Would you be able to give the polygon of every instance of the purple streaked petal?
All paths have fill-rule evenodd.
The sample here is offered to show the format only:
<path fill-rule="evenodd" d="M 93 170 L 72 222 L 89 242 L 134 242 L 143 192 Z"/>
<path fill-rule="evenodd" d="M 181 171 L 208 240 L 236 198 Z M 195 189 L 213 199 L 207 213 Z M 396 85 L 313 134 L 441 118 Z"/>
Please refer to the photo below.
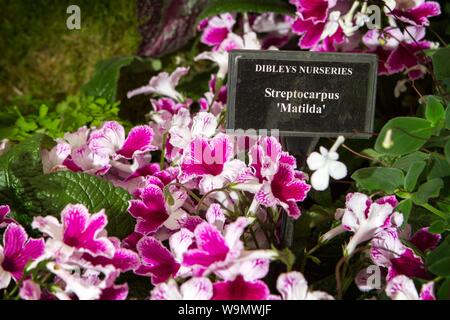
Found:
<path fill-rule="evenodd" d="M 288 204 L 287 213 L 290 217 L 294 219 L 298 219 L 301 215 L 301 211 L 299 207 L 295 201 L 288 201 L 287 204 Z"/>
<path fill-rule="evenodd" d="M 375 201 L 375 203 L 382 204 L 388 203 L 393 208 L 394 208 L 398 205 L 398 201 L 395 195 L 390 195 L 392 196 L 387 196 L 380 198 Z"/>
<path fill-rule="evenodd" d="M 192 244 L 193 242 L 194 234 L 190 231 L 184 228 L 170 236 L 169 241 L 169 243 L 171 250 L 174 254 L 177 260 L 180 261 L 182 260 L 184 254 Z"/>
<path fill-rule="evenodd" d="M 266 300 L 270 293 L 267 285 L 263 282 L 258 280 L 256 281 L 245 281 L 242 276 L 238 276 L 235 280 L 231 281 L 223 281 L 214 283 L 213 288 L 214 294 L 212 299 L 215 300 Z"/>
<path fill-rule="evenodd" d="M 430 23 L 428 18 L 440 15 L 441 11 L 440 6 L 438 2 L 430 1 L 426 1 L 416 7 L 409 9 L 405 11 L 401 10 L 393 10 L 392 15 L 396 18 L 406 23 L 421 26 L 428 26 Z"/>
<path fill-rule="evenodd" d="M 391 299 L 396 300 L 418 300 L 419 296 L 416 288 L 414 284 L 413 280 L 403 275 L 399 275 L 389 281 L 386 287 L 385 292 Z"/>
<path fill-rule="evenodd" d="M 126 300 L 126 299 L 128 295 L 128 286 L 125 282 L 125 284 L 118 285 L 114 285 L 103 290 L 99 299 L 100 300 Z"/>
<path fill-rule="evenodd" d="M 10 212 L 10 207 L 7 205 L 0 205 L 0 225 L 4 222 L 6 217 Z"/>
<path fill-rule="evenodd" d="M 410 240 L 411 243 L 416 247 L 423 252 L 427 251 L 428 250 L 434 250 L 437 246 L 441 240 L 442 236 L 439 234 L 433 234 L 428 231 L 430 229 L 427 227 L 423 228 L 422 228 L 416 232 Z"/>
<path fill-rule="evenodd" d="M 407 248 L 400 256 L 391 260 L 392 266 L 396 274 L 404 275 L 408 277 L 427 278 L 428 276 L 425 267 L 424 263 L 420 257 L 414 254 L 413 250 Z"/>
<path fill-rule="evenodd" d="M 210 300 L 213 295 L 213 286 L 211 282 L 208 278 L 192 278 L 181 285 L 180 290 L 184 300 Z"/>
<path fill-rule="evenodd" d="M 256 259 L 254 260 L 246 261 L 242 263 L 239 269 L 240 273 L 244 278 L 247 281 L 252 281 L 264 278 L 268 273 L 269 271 L 270 260 L 268 259 Z"/>
<path fill-rule="evenodd" d="M 206 219 L 210 224 L 215 225 L 217 229 L 222 230 L 226 220 L 225 216 L 220 205 L 215 203 L 215 204 L 210 205 L 206 213 Z"/>
<path fill-rule="evenodd" d="M 434 282 L 431 281 L 423 285 L 419 296 L 421 300 L 436 300 L 436 298 L 434 294 Z"/>
<path fill-rule="evenodd" d="M 114 266 L 118 270 L 124 272 L 132 270 L 139 266 L 139 257 L 137 253 L 131 250 L 120 247 L 120 243 L 118 239 L 114 238 L 110 238 L 110 240 L 113 244 L 115 249 L 114 255 L 111 259 L 104 256 L 100 256 L 94 257 L 89 254 L 84 254 L 83 258 L 87 260 L 96 266 L 98 265 L 105 266 L 110 265 Z"/>
<path fill-rule="evenodd" d="M 307 295 L 308 285 L 303 275 L 299 272 L 294 271 L 287 273 L 282 274 L 278 277 L 277 284 L 277 289 L 280 293 L 284 301 L 285 300 L 305 300 Z"/>
<path fill-rule="evenodd" d="M 303 201 L 306 197 L 311 187 L 311 186 L 302 180 L 296 179 L 294 177 L 294 170 L 291 166 L 284 164 L 280 164 L 278 171 L 273 178 L 271 184 L 271 188 L 273 193 L 275 197 L 282 202 L 286 203 L 291 200 L 298 202 Z"/>
<path fill-rule="evenodd" d="M 5 231 L 3 241 L 4 245 L 3 254 L 3 260 L 1 264 L 2 269 L 10 273 L 17 282 L 23 275 L 23 270 L 26 264 L 31 260 L 37 259 L 39 257 L 44 253 L 45 244 L 43 239 L 28 239 L 28 236 L 23 228 L 16 224 L 10 224 Z"/>
<path fill-rule="evenodd" d="M 155 285 L 165 281 L 170 277 L 175 275 L 181 266 L 175 261 L 175 260 L 171 253 L 158 241 L 151 237 L 144 237 L 137 243 L 137 249 L 141 258 L 143 268 L 137 269 L 135 273 L 142 274 L 149 273 L 151 277 L 151 282 Z"/>
<path fill-rule="evenodd" d="M 225 228 L 225 240 L 228 247 L 232 250 L 237 249 L 235 248 L 240 248 L 243 246 L 241 241 L 240 239 L 243 234 L 246 227 L 250 224 L 250 220 L 247 218 L 243 217 L 239 217 L 236 221 L 232 223 L 227 225 Z"/>
<path fill-rule="evenodd" d="M 33 281 L 31 280 L 25 280 L 22 284 L 19 294 L 20 298 L 24 300 L 39 300 L 41 296 L 41 289 L 39 285 Z"/>
<path fill-rule="evenodd" d="M 186 252 L 183 258 L 183 265 L 187 266 L 198 265 L 206 267 L 217 261 L 224 261 L 226 258 L 230 249 L 227 245 L 223 236 L 216 228 L 206 222 L 205 222 L 197 226 L 194 233 L 198 249 L 193 249 Z"/>
<path fill-rule="evenodd" d="M 134 156 L 136 152 L 144 152 L 156 149 L 151 144 L 154 134 L 153 129 L 147 125 L 143 125 L 132 128 L 128 135 L 127 139 L 125 140 L 121 149 L 116 152 L 126 158 L 130 159 Z"/>
<path fill-rule="evenodd" d="M 17 224 L 10 224 L 7 228 L 4 234 L 3 239 L 3 243 L 4 251 L 3 253 L 5 257 L 12 257 L 20 253 L 27 239 L 27 235 L 23 227 Z"/>
<path fill-rule="evenodd" d="M 67 205 L 61 214 L 61 219 L 63 223 L 63 240 L 65 244 L 78 249 L 85 250 L 94 256 L 99 255 L 104 255 L 108 257 L 112 257 L 114 253 L 114 245 L 105 237 L 100 236 L 107 224 L 107 217 L 103 210 L 91 216 L 85 206 L 77 204 L 79 205 Z"/>
<path fill-rule="evenodd" d="M 224 27 L 218 28 L 211 28 L 207 27 L 204 31 L 201 38 L 201 42 L 207 45 L 212 46 L 216 46 L 221 44 L 223 40 L 227 38 L 229 31 L 228 29 Z"/>

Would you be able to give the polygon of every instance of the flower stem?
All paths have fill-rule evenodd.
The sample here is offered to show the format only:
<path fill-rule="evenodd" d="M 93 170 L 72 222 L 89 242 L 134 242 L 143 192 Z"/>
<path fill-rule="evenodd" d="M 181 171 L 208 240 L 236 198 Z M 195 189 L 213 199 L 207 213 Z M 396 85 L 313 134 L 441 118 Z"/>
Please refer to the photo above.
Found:
<path fill-rule="evenodd" d="M 441 211 L 427 203 L 426 204 L 422 204 L 421 206 L 426 209 L 440 217 L 444 219 L 448 219 L 449 217 L 449 215 Z"/>
<path fill-rule="evenodd" d="M 162 170 L 164 169 L 165 157 L 165 153 L 167 138 L 167 132 L 165 132 L 162 137 L 161 155 L 160 164 L 160 170 Z"/>

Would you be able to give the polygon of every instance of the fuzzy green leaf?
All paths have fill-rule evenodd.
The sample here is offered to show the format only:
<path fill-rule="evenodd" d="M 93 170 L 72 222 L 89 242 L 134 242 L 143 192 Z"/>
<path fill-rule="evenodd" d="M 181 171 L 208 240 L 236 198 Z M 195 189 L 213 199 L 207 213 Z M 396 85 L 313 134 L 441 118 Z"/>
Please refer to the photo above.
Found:
<path fill-rule="evenodd" d="M 418 161 L 420 162 L 414 162 L 410 167 L 405 177 L 404 188 L 405 186 L 406 191 L 411 192 L 415 189 L 418 180 L 426 165 L 427 164 L 423 161 Z"/>
<path fill-rule="evenodd" d="M 368 192 L 379 191 L 383 191 L 387 194 L 392 194 L 393 192 L 404 184 L 404 173 L 399 169 L 394 168 L 375 167 L 363 168 L 356 171 L 351 177 L 356 181 L 358 186 L 363 189 L 370 191 Z"/>
<path fill-rule="evenodd" d="M 444 107 L 440 101 L 439 99 L 438 99 L 434 96 L 430 96 L 426 97 L 426 106 L 425 113 L 426 119 L 435 125 L 443 120 L 445 116 L 445 111 Z"/>
<path fill-rule="evenodd" d="M 58 172 L 37 177 L 30 179 L 29 187 L 26 190 L 29 195 L 28 199 L 33 205 L 29 212 L 33 215 L 58 215 L 67 204 L 82 204 L 86 206 L 92 214 L 103 209 L 108 217 L 108 222 L 107 229 L 109 234 L 120 238 L 125 236 L 132 232 L 133 228 L 133 219 L 127 211 L 128 203 L 132 196 L 123 189 L 115 187 L 109 182 L 98 177 L 83 173 L 66 172 Z"/>
<path fill-rule="evenodd" d="M 415 204 L 420 205 L 426 204 L 429 200 L 431 198 L 435 198 L 439 196 L 440 192 L 444 185 L 444 183 L 442 179 L 437 178 L 428 181 L 420 186 L 419 187 L 417 191 L 413 195 L 412 199 Z"/>
<path fill-rule="evenodd" d="M 375 150 L 382 153 L 394 156 L 398 156 L 407 154 L 416 151 L 422 147 L 432 135 L 433 131 L 431 123 L 424 119 L 413 117 L 399 117 L 391 120 L 385 125 L 377 139 L 375 146 Z M 392 135 L 390 140 L 388 135 Z"/>
<path fill-rule="evenodd" d="M 112 58 L 99 62 L 96 66 L 95 72 L 91 80 L 82 87 L 82 91 L 86 96 L 101 97 L 106 99 L 111 102 L 116 100 L 117 91 L 117 87 L 121 69 L 125 66 L 129 65 L 133 61 L 134 57 L 132 56 L 127 56 L 123 57 L 116 57 Z"/>

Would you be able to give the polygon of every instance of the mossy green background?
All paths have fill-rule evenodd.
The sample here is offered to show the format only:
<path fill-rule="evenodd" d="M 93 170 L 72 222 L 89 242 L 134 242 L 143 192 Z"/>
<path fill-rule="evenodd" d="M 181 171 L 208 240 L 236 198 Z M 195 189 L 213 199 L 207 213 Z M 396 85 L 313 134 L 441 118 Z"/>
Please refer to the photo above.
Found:
<path fill-rule="evenodd" d="M 61 101 L 68 95 L 76 94 L 83 83 L 87 82 L 93 74 L 95 64 L 101 60 L 115 56 L 135 54 L 140 40 L 140 36 L 137 29 L 136 4 L 134 0 L 79 0 L 75 1 L 57 0 L 1 0 L 0 8 L 0 109 L 8 105 L 15 104 L 23 107 L 33 105 L 33 102 Z M 65 11 L 70 4 L 77 4 L 81 9 L 81 30 L 69 30 L 66 26 L 66 21 L 69 16 Z"/>

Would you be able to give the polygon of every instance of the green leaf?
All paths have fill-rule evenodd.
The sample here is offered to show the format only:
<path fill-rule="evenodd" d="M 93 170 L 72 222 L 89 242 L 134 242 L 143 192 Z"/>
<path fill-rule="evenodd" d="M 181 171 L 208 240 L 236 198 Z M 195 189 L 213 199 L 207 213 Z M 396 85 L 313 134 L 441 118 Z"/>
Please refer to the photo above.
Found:
<path fill-rule="evenodd" d="M 443 120 L 445 116 L 445 111 L 444 107 L 440 101 L 434 96 L 427 96 L 426 99 L 426 106 L 425 113 L 426 119 L 435 125 L 442 121 Z"/>
<path fill-rule="evenodd" d="M 29 225 L 35 215 L 58 215 L 65 206 L 70 203 L 74 204 L 81 203 L 87 206 L 92 214 L 93 213 L 105 208 L 109 221 L 107 229 L 110 235 L 121 237 L 125 236 L 133 230 L 133 220 L 127 211 L 128 201 L 132 197 L 125 190 L 115 187 L 109 182 L 98 177 L 83 173 L 65 172 L 60 172 L 44 175 L 42 170 L 41 149 L 51 149 L 54 144 L 53 140 L 44 135 L 37 134 L 14 147 L 0 158 L 0 203 L 11 205 L 12 215 L 20 224 Z"/>
<path fill-rule="evenodd" d="M 403 226 L 405 226 L 406 225 L 410 215 L 413 205 L 413 203 L 411 199 L 404 199 L 398 204 L 396 210 L 403 214 L 404 219 Z"/>
<path fill-rule="evenodd" d="M 441 300 L 449 300 L 450 298 L 450 278 L 447 278 L 441 285 L 438 291 L 438 299 Z"/>
<path fill-rule="evenodd" d="M 428 232 L 435 234 L 440 234 L 446 231 L 447 227 L 448 227 L 444 220 L 438 220 L 436 221 L 434 221 L 429 228 Z"/>
<path fill-rule="evenodd" d="M 353 173 L 352 177 L 357 183 L 358 187 L 369 191 L 370 192 L 382 190 L 387 194 L 391 194 L 397 189 L 403 185 L 404 181 L 404 173 L 399 169 L 394 168 L 374 167 L 364 168 L 360 169 Z"/>
<path fill-rule="evenodd" d="M 448 129 L 450 129 L 450 105 L 448 105 L 445 112 L 445 127 Z"/>
<path fill-rule="evenodd" d="M 227 1 L 219 0 L 209 0 L 206 7 L 200 16 L 199 20 L 200 19 L 228 12 L 255 12 L 260 13 L 271 12 L 285 14 L 295 14 L 295 7 L 282 0 L 225 0 Z"/>
<path fill-rule="evenodd" d="M 108 217 L 108 222 L 107 229 L 109 234 L 120 238 L 124 237 L 133 231 L 133 219 L 127 211 L 128 201 L 132 198 L 130 194 L 123 189 L 116 187 L 109 182 L 101 178 L 84 173 L 78 173 L 63 171 L 31 178 L 29 186 L 26 191 L 30 194 L 27 198 L 32 204 L 30 208 L 29 213 L 33 215 L 58 215 L 67 204 L 82 204 L 86 206 L 92 214 L 103 209 Z"/>
<path fill-rule="evenodd" d="M 429 267 L 429 271 L 430 271 L 434 274 L 440 276 L 450 276 L 450 257 L 447 257 L 435 263 Z"/>
<path fill-rule="evenodd" d="M 450 66 L 449 62 L 450 58 L 450 50 L 449 46 L 444 48 L 439 49 L 433 54 L 432 59 L 434 71 L 437 79 L 438 80 L 443 81 L 448 87 L 450 84 Z"/>
<path fill-rule="evenodd" d="M 448 140 L 445 145 L 444 149 L 444 153 L 448 163 L 450 164 L 450 140 Z"/>
<path fill-rule="evenodd" d="M 413 162 L 409 169 L 405 177 L 404 188 L 405 186 L 406 191 L 411 192 L 415 189 L 418 179 L 423 171 L 426 165 L 427 164 L 423 161 Z"/>
<path fill-rule="evenodd" d="M 430 122 L 424 119 L 413 117 L 399 117 L 391 120 L 383 127 L 380 134 L 377 139 L 375 146 L 375 150 L 382 153 L 394 156 L 398 156 L 407 154 L 416 151 L 422 147 L 432 135 L 433 129 Z M 389 135 L 391 136 L 389 140 Z"/>
<path fill-rule="evenodd" d="M 136 57 L 130 56 L 126 56 L 124 57 L 114 57 L 100 62 L 96 65 L 95 72 L 91 80 L 87 83 L 81 89 L 85 96 L 89 96 L 100 97 L 107 99 L 109 101 L 115 101 L 117 93 L 117 85 L 119 78 L 121 69 L 125 66 L 129 65 Z"/>
<path fill-rule="evenodd" d="M 420 186 L 419 187 L 417 191 L 413 194 L 412 199 L 415 204 L 420 205 L 426 204 L 429 200 L 431 198 L 435 198 L 439 196 L 440 192 L 444 185 L 444 183 L 442 179 L 437 178 L 428 181 Z"/>
<path fill-rule="evenodd" d="M 430 157 L 430 155 L 426 153 L 418 151 L 412 153 L 405 156 L 399 158 L 394 162 L 393 167 L 400 169 L 401 169 L 406 172 L 408 172 L 410 168 L 413 163 L 423 161 L 427 161 Z"/>
<path fill-rule="evenodd" d="M 13 216 L 20 223 L 29 223 L 32 219 L 25 214 L 29 203 L 27 202 L 25 188 L 28 183 L 27 178 L 39 176 L 43 174 L 40 153 L 42 148 L 51 149 L 54 144 L 53 140 L 46 136 L 41 134 L 37 134 L 10 149 L 8 152 L 0 157 L 0 203 L 9 204 L 13 210 Z"/>
<path fill-rule="evenodd" d="M 434 179 L 437 178 L 443 178 L 449 176 L 450 176 L 450 163 L 439 154 L 440 155 L 432 155 L 432 157 L 433 163 L 430 171 L 428 174 L 428 180 Z"/>
<path fill-rule="evenodd" d="M 450 258 L 450 237 L 446 237 L 444 241 L 434 250 L 429 253 L 426 258 L 426 262 L 428 266 L 430 266 L 442 260 L 443 259 Z"/>

